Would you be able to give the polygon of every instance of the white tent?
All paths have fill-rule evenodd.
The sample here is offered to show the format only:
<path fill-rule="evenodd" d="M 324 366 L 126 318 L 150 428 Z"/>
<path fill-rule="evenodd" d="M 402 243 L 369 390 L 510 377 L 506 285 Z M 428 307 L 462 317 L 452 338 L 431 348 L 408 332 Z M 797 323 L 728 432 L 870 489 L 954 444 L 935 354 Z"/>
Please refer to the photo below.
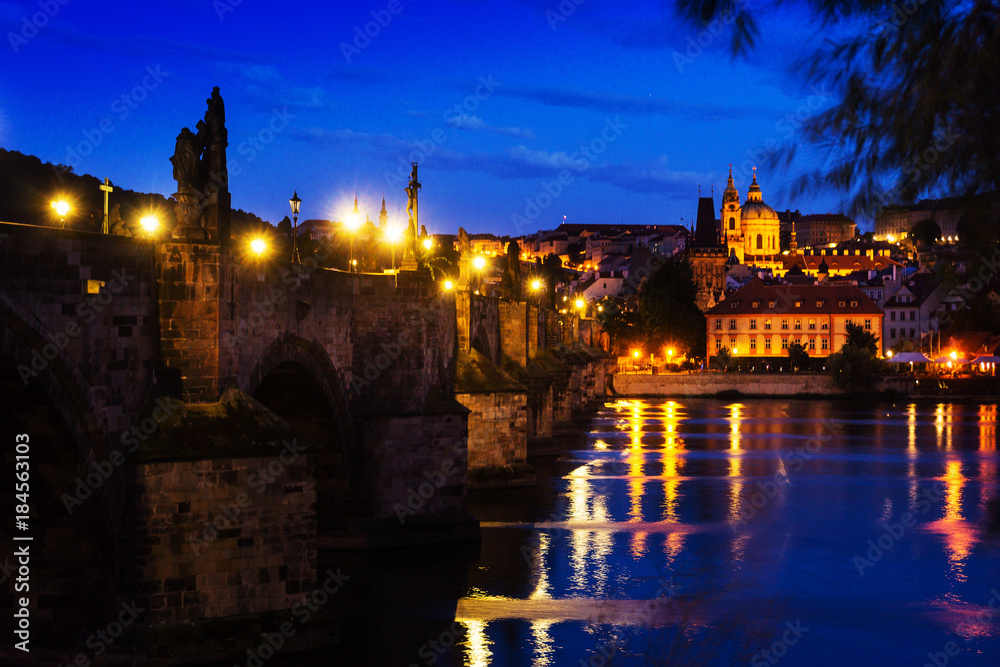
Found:
<path fill-rule="evenodd" d="M 932 361 L 922 353 L 918 352 L 903 352 L 894 355 L 885 361 L 892 363 L 928 363 Z"/>

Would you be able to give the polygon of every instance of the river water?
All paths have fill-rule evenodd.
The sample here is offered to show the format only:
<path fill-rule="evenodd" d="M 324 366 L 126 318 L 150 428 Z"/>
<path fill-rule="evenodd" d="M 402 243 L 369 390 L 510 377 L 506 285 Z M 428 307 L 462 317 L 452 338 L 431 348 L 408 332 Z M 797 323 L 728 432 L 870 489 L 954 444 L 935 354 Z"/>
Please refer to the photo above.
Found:
<path fill-rule="evenodd" d="M 532 460 L 540 476 L 536 488 L 471 492 L 470 509 L 482 522 L 483 543 L 478 553 L 398 554 L 380 562 L 354 563 L 370 620 L 346 631 L 345 644 L 367 646 L 357 657 L 371 664 L 428 665 L 916 665 L 1000 665 L 1000 549 L 982 525 L 987 501 L 998 494 L 997 405 L 763 400 L 734 401 L 646 399 L 608 402 L 560 456 Z"/>

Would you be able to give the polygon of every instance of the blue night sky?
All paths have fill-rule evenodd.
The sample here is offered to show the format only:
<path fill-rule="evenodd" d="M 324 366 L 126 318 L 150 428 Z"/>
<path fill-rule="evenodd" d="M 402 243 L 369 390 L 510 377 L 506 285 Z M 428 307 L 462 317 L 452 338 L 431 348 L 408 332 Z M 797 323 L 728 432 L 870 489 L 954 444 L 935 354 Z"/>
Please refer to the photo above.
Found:
<path fill-rule="evenodd" d="M 415 150 L 421 166 L 420 220 L 431 232 L 478 231 L 513 234 L 555 227 L 563 220 L 588 223 L 691 224 L 699 185 L 706 194 L 713 185 L 718 206 L 730 162 L 743 199 L 750 181 L 749 167 L 763 164 L 763 147 L 795 139 L 795 112 L 810 113 L 834 100 L 825 92 L 805 89 L 786 67 L 819 39 L 820 23 L 786 8 L 780 16 L 759 16 L 764 33 L 749 59 L 731 59 L 728 25 L 688 62 L 676 62 L 700 32 L 676 19 L 670 3 L 585 1 L 553 27 L 545 12 L 559 12 L 559 0 L 435 2 L 265 3 L 258 0 L 180 0 L 136 3 L 41 0 L 58 9 L 34 35 L 23 21 L 41 10 L 38 2 L 0 2 L 4 65 L 0 72 L 0 145 L 112 181 L 122 187 L 171 195 L 175 189 L 169 160 L 179 130 L 200 120 L 213 86 L 219 85 L 226 104 L 233 205 L 275 222 L 288 213 L 287 200 L 295 189 L 303 201 L 301 218 L 340 218 L 357 190 L 363 211 L 376 218 L 384 192 L 392 216 L 405 216 L 404 178 Z M 842 210 L 836 192 L 789 199 L 785 191 L 793 176 L 822 165 L 823 156 L 801 154 L 791 171 L 759 174 L 765 201 L 776 209 L 816 213 Z M 355 47 L 356 29 L 373 20 L 372 11 L 392 19 L 362 48 L 344 55 L 342 42 Z M 564 170 L 570 177 L 560 193 L 553 183 Z M 588 144 L 596 148 L 588 157 L 577 152 Z M 546 206 L 528 209 L 527 199 Z M 549 201 L 545 186 L 559 195 Z"/>

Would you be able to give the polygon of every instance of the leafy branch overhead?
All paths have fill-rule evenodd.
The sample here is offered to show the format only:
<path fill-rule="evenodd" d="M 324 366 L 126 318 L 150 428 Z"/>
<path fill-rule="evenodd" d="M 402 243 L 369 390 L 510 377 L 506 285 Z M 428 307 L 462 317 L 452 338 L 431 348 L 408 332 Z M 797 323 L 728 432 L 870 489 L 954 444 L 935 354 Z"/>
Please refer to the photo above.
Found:
<path fill-rule="evenodd" d="M 789 165 L 803 141 L 819 153 L 825 167 L 796 179 L 792 196 L 819 188 L 834 188 L 842 193 L 855 216 L 872 215 L 878 206 L 912 202 L 920 196 L 942 192 L 968 196 L 1000 188 L 1000 107 L 997 103 L 997 82 L 1000 78 L 1000 0 L 976 0 L 958 3 L 929 0 L 895 4 L 874 0 L 802 0 L 822 21 L 815 49 L 792 66 L 805 87 L 824 84 L 835 92 L 837 103 L 802 122 L 801 137 L 771 155 L 771 164 Z M 754 49 L 761 32 L 755 17 L 766 13 L 768 7 L 736 0 L 674 0 L 679 13 L 698 26 L 709 20 L 733 17 L 732 53 L 745 54 Z M 788 8 L 788 0 L 770 0 L 770 9 Z"/>

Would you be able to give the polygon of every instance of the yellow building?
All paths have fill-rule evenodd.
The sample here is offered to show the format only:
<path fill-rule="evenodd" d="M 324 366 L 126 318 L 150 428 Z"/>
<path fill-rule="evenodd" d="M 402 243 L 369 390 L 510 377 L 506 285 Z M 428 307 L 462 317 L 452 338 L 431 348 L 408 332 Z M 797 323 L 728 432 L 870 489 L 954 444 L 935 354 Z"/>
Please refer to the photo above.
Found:
<path fill-rule="evenodd" d="M 857 324 L 882 339 L 883 310 L 857 287 L 850 285 L 766 285 L 756 278 L 706 312 L 707 324 L 707 357 L 715 356 L 721 348 L 727 348 L 734 356 L 767 358 L 786 357 L 789 344 L 800 343 L 805 347 L 810 357 L 825 357 L 841 348 L 846 341 L 846 327 L 849 322 Z"/>

